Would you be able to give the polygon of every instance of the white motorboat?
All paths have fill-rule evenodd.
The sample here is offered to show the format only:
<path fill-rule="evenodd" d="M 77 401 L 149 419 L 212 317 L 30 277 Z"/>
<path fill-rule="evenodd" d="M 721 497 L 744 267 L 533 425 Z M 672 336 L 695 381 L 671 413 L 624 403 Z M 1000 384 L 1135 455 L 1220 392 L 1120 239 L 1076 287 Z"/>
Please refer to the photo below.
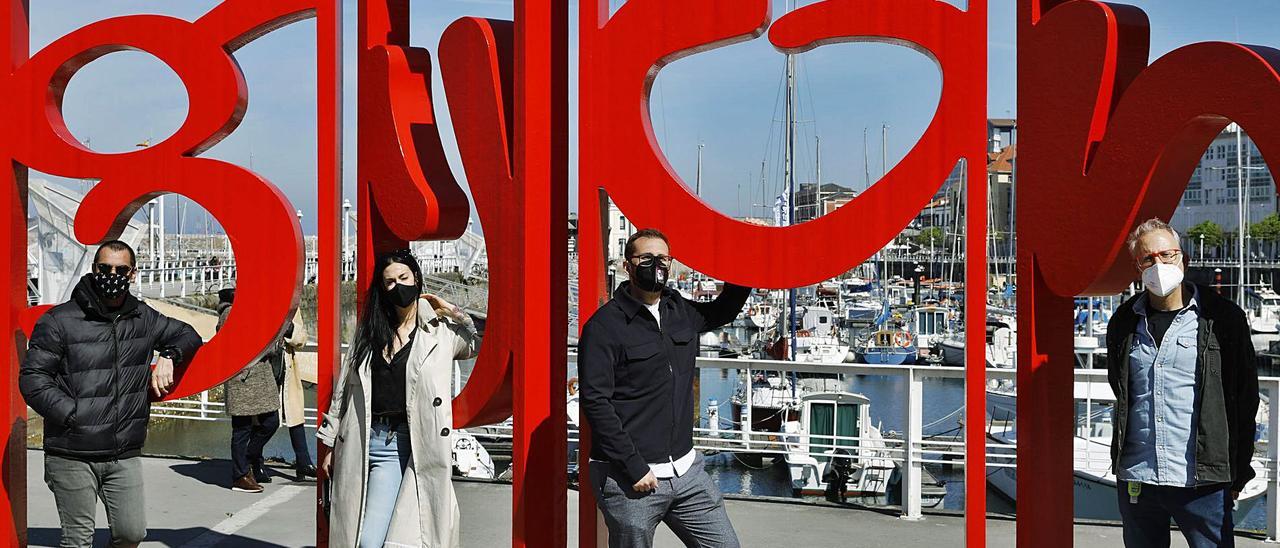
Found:
<path fill-rule="evenodd" d="M 487 450 L 472 434 L 463 429 L 455 429 L 450 431 L 450 441 L 452 448 L 452 459 L 453 475 L 462 477 L 476 479 L 495 479 L 496 475 L 495 465 Z"/>
<path fill-rule="evenodd" d="M 1120 520 L 1116 491 L 1116 478 L 1111 469 L 1110 450 L 1112 422 L 1109 417 L 1116 397 L 1106 381 L 1076 381 L 1073 394 L 1079 410 L 1073 446 L 1074 517 L 1083 519 Z M 988 440 L 998 446 L 991 449 L 992 455 L 1016 453 L 1017 434 L 1012 420 L 1016 409 L 1016 395 L 1010 387 L 1003 386 L 987 390 L 988 412 L 993 421 L 988 428 Z M 1266 488 L 1264 466 L 1256 457 L 1251 464 L 1259 474 L 1246 485 L 1240 496 L 1235 512 L 1236 523 L 1240 523 L 1253 507 L 1262 501 Z M 1017 492 L 1017 469 L 1012 467 L 993 467 L 988 475 L 988 483 L 1005 497 L 1016 502 Z"/>
<path fill-rule="evenodd" d="M 1280 295 L 1269 288 L 1261 288 L 1256 291 L 1250 291 L 1249 300 L 1252 305 L 1247 307 L 1247 316 L 1252 332 L 1263 334 L 1273 334 L 1280 333 Z"/>
<path fill-rule="evenodd" d="M 984 351 L 987 367 L 1002 368 L 1015 368 L 1017 351 L 1016 338 L 1017 323 L 1013 316 L 990 316 L 986 324 L 986 346 Z M 965 362 L 965 337 L 963 332 L 952 332 L 940 340 L 940 344 L 944 365 L 963 366 Z"/>

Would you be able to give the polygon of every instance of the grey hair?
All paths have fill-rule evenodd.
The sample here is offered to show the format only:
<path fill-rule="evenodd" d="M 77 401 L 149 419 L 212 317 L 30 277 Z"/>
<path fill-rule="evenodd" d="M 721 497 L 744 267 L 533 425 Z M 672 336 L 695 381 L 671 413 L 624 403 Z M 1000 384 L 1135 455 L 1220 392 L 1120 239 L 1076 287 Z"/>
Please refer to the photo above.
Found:
<path fill-rule="evenodd" d="M 1126 242 L 1131 257 L 1136 249 L 1137 242 L 1140 238 L 1148 233 L 1159 230 L 1164 230 L 1170 232 L 1176 241 L 1180 242 L 1180 235 L 1170 225 L 1157 217 L 1153 217 L 1139 224 L 1129 235 Z"/>

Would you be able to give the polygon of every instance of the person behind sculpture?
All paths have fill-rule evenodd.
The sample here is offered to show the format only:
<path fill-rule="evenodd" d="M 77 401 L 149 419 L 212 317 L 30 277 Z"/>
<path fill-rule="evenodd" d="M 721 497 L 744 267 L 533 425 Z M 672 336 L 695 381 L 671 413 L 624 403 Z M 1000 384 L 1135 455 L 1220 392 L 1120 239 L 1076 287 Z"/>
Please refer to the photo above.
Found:
<path fill-rule="evenodd" d="M 1179 527 L 1190 546 L 1234 546 L 1232 504 L 1255 474 L 1251 464 L 1255 441 L 1255 416 L 1259 403 L 1257 364 L 1248 323 L 1242 309 L 1210 288 L 1184 282 L 1185 258 L 1176 232 L 1162 220 L 1153 218 L 1137 226 L 1128 239 L 1128 249 L 1145 290 L 1118 306 L 1108 324 L 1107 339 L 1109 381 L 1116 396 L 1111 454 L 1126 547 L 1169 546 L 1171 518 Z"/>
<path fill-rule="evenodd" d="M 686 546 L 733 548 L 740 544 L 725 509 L 722 494 L 703 467 L 703 456 L 693 448 L 693 384 L 698 371 L 694 364 L 699 350 L 697 334 L 722 327 L 737 318 L 750 294 L 749 288 L 727 283 L 714 302 L 692 302 L 666 285 L 672 261 L 665 235 L 653 228 L 635 232 L 624 245 L 625 266 L 629 279 L 614 291 L 613 298 L 596 311 L 584 326 L 580 343 L 581 408 L 591 429 L 589 478 L 596 500 L 607 524 L 610 548 L 652 547 L 657 523 L 665 522 Z"/>
<path fill-rule="evenodd" d="M 72 291 L 71 301 L 53 307 L 36 322 L 20 369 L 19 388 L 27 404 L 44 418 L 44 479 L 53 493 L 61 527 L 61 547 L 89 547 L 93 541 L 97 500 L 102 499 L 111 533 L 111 547 L 137 546 L 147 537 L 141 453 L 147 434 L 151 398 L 160 399 L 174 388 L 175 368 L 187 365 L 202 345 L 201 338 L 190 325 L 163 315 L 130 294 L 128 289 L 136 274 L 136 254 L 127 243 L 116 240 L 103 243 L 96 251 L 91 273 L 84 275 Z M 159 356 L 152 369 L 153 353 Z"/>
<path fill-rule="evenodd" d="M 321 468 L 332 480 L 330 519 L 330 545 L 371 547 L 396 546 L 459 547 L 459 512 L 452 485 L 451 386 L 453 361 L 475 357 L 479 342 L 470 316 L 438 296 L 422 294 L 422 274 L 416 259 L 406 249 L 379 256 L 368 287 L 351 351 L 337 376 L 330 405 L 317 434 L 322 444 Z"/>
<path fill-rule="evenodd" d="M 300 308 L 293 317 L 291 331 L 286 332 L 284 343 L 284 370 L 281 380 L 281 422 L 289 431 L 290 440 L 295 456 L 294 467 L 296 482 L 316 477 L 316 470 L 312 461 L 307 441 L 305 409 L 305 398 L 298 355 L 298 351 L 306 345 L 308 336 Z"/>
<path fill-rule="evenodd" d="M 283 340 L 275 340 L 259 360 L 245 367 L 224 383 L 226 411 L 232 418 L 231 445 L 232 467 L 231 489 L 240 492 L 259 493 L 263 491 L 262 483 L 270 483 L 271 479 L 264 464 L 263 449 L 278 428 L 280 403 L 276 369 L 283 370 Z M 218 319 L 217 330 L 221 329 L 233 305 L 234 288 L 219 290 Z"/>

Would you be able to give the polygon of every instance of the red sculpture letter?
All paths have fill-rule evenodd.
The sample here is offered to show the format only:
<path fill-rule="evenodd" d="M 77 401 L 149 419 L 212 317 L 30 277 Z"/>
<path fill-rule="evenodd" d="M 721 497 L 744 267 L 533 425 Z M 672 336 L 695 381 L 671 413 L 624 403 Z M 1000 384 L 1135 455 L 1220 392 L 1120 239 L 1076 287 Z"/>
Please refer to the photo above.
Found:
<path fill-rule="evenodd" d="M 1134 7 L 1090 1 L 1022 0 L 1019 5 L 1019 108 L 1022 140 L 1019 152 L 1018 226 L 1018 306 L 1021 325 L 1018 362 L 1018 492 L 1052 494 L 1019 498 L 1018 544 L 1070 546 L 1072 519 L 1073 355 L 1072 328 L 1067 319 L 1076 295 L 1115 295 L 1137 277 L 1124 241 L 1134 226 L 1151 217 L 1170 218 L 1205 148 L 1231 119 L 1250 130 L 1252 138 L 1266 154 L 1280 154 L 1280 117 L 1266 109 L 1280 101 L 1280 52 L 1269 48 L 1223 43 L 1197 43 L 1174 50 L 1147 67 L 1149 28 L 1144 12 Z"/>

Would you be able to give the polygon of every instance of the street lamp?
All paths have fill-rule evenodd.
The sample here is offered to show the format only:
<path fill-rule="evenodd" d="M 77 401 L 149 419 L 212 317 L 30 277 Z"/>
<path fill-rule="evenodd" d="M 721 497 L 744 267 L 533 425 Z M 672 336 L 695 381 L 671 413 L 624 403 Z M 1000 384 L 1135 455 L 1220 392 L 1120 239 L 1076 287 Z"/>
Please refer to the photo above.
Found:
<path fill-rule="evenodd" d="M 1199 256 L 1201 261 L 1205 261 L 1204 247 L 1205 243 L 1205 234 L 1201 233 L 1199 236 L 1199 241 L 1200 249 Z"/>
<path fill-rule="evenodd" d="M 344 277 L 348 271 L 348 265 L 351 260 L 349 248 L 349 230 L 350 212 L 352 205 L 349 199 L 344 198 L 342 206 L 343 211 L 342 224 L 342 251 L 343 271 Z"/>

